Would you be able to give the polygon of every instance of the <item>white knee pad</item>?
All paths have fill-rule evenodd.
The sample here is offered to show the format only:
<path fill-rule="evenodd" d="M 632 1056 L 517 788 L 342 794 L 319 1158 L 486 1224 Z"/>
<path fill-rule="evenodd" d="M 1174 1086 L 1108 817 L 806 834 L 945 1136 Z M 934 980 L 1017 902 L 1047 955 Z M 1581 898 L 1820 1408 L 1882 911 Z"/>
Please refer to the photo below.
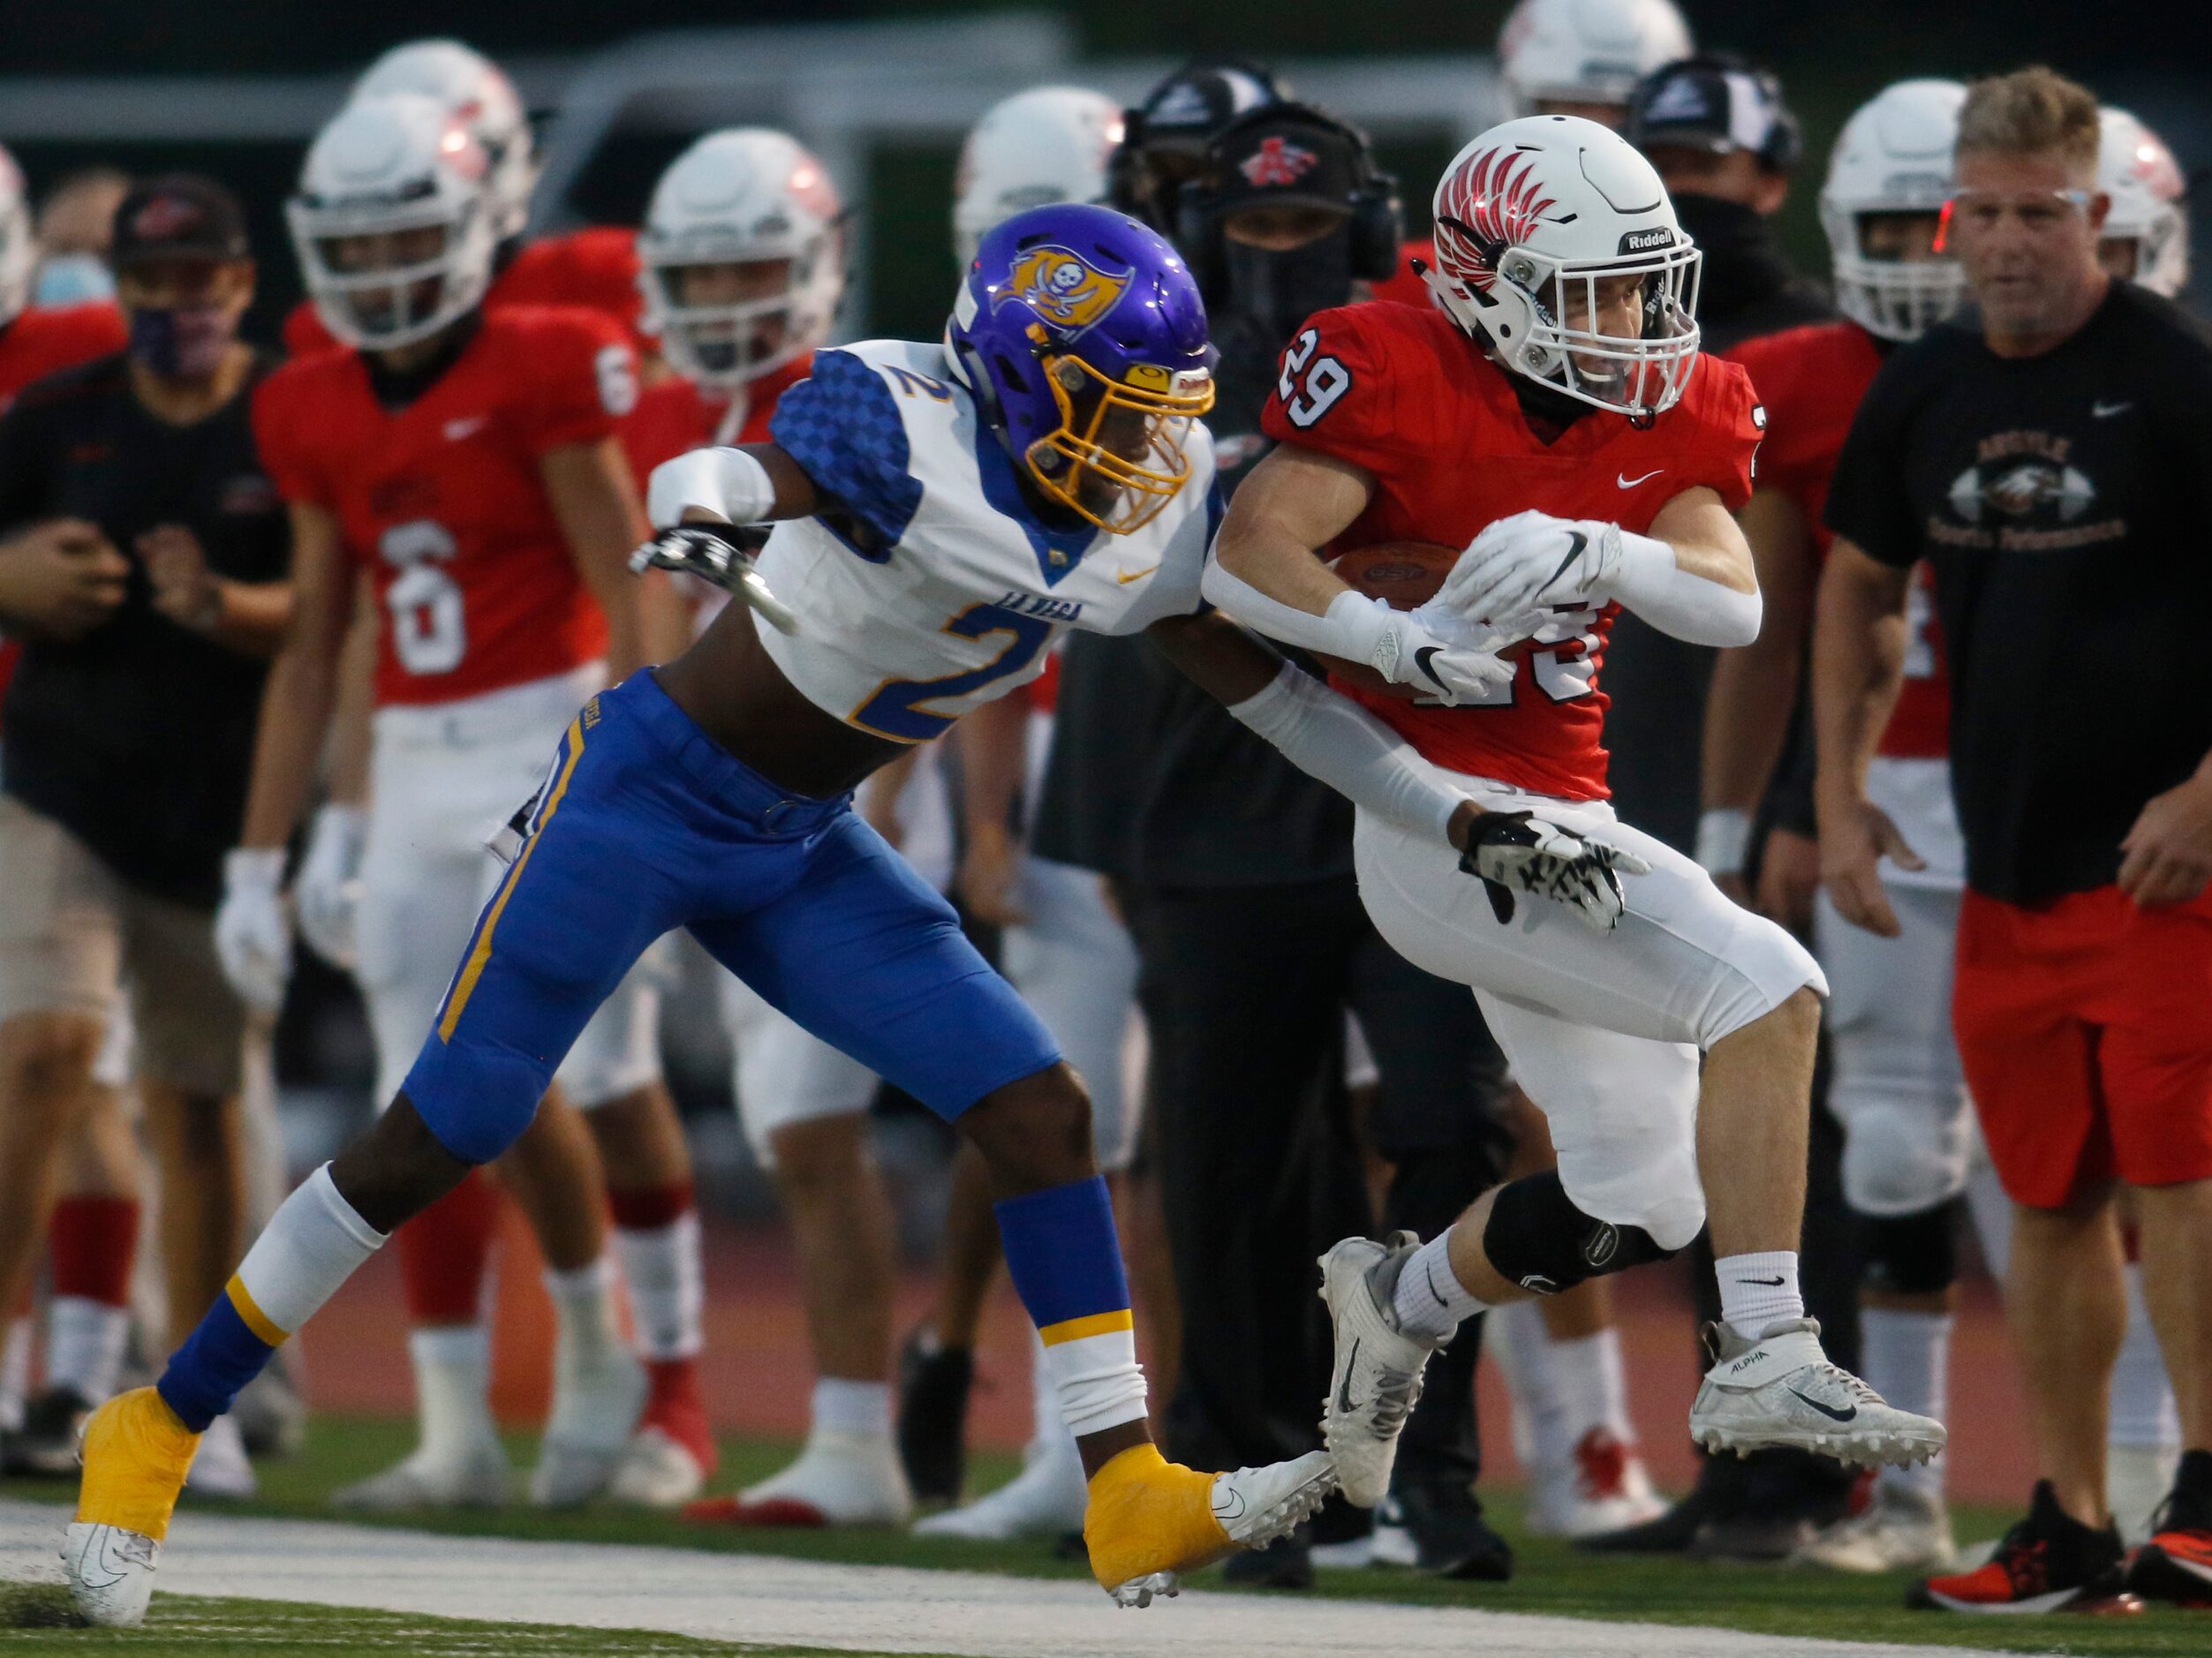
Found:
<path fill-rule="evenodd" d="M 1846 1141 L 1841 1170 L 1844 1195 L 1853 1209 L 1873 1217 L 1915 1214 L 1936 1207 L 1961 1194 L 1967 1186 L 1970 1141 L 1967 1113 L 1962 1109 L 1937 1112 L 1924 1097 L 1856 1097 L 1846 1110 L 1839 1088 L 1831 1094 L 1831 1105 L 1846 1126 Z"/>
<path fill-rule="evenodd" d="M 661 1079 L 659 1035 L 661 969 L 653 954 L 663 946 L 657 945 L 631 970 L 592 1017 L 555 1074 L 555 1081 L 571 1104 L 586 1112 L 628 1096 Z"/>
<path fill-rule="evenodd" d="M 764 1168 L 774 1168 L 774 1136 L 786 1126 L 841 1115 L 864 1113 L 872 1104 L 880 1081 L 866 1066 L 818 1038 L 766 1003 L 742 982 L 725 974 L 720 986 L 724 1021 L 734 1049 L 734 1088 L 741 1125 L 756 1161 Z"/>

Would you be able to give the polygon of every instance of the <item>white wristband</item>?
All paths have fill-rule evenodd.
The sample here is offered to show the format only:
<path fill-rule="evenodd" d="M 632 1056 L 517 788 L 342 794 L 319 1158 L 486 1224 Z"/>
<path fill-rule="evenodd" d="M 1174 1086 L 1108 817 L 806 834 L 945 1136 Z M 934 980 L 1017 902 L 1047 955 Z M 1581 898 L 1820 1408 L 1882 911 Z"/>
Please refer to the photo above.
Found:
<path fill-rule="evenodd" d="M 1749 813 L 1739 809 L 1718 808 L 1702 811 L 1699 820 L 1694 854 L 1696 862 L 1711 876 L 1737 875 L 1745 870 L 1753 824 Z"/>
<path fill-rule="evenodd" d="M 654 529 L 668 529 L 682 524 L 686 509 L 696 508 L 713 512 L 731 524 L 755 524 L 768 517 L 775 505 L 775 489 L 764 465 L 746 449 L 731 448 L 712 448 L 691 451 L 661 464 L 650 475 L 647 494 L 647 513 Z"/>
<path fill-rule="evenodd" d="M 286 856 L 284 848 L 238 848 L 226 854 L 223 868 L 226 892 L 260 891 L 273 895 L 280 891 Z"/>

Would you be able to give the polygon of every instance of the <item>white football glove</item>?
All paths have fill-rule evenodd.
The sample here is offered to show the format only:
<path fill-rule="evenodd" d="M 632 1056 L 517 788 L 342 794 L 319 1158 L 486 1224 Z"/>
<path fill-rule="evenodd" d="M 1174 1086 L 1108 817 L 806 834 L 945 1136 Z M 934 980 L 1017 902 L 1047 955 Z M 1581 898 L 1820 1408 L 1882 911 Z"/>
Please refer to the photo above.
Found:
<path fill-rule="evenodd" d="M 1368 599 L 1381 618 L 1369 664 L 1387 681 L 1414 688 L 1446 706 L 1480 700 L 1488 688 L 1511 682 L 1516 667 L 1494 653 L 1497 642 L 1488 632 L 1468 626 L 1461 615 L 1437 607 L 1434 600 L 1412 612 L 1396 610 L 1377 597 Z"/>
<path fill-rule="evenodd" d="M 251 1010 L 273 1014 L 280 1007 L 291 964 L 291 933 L 280 892 L 285 855 L 282 849 L 238 848 L 227 855 L 224 864 L 225 895 L 215 919 L 215 943 L 226 978 Z"/>
<path fill-rule="evenodd" d="M 1483 880 L 1492 909 L 1500 923 L 1509 923 L 1515 913 L 1517 891 L 1563 903 L 1594 931 L 1609 931 L 1618 927 L 1626 906 L 1619 875 L 1650 873 L 1650 863 L 1634 853 L 1600 842 L 1573 829 L 1535 817 L 1530 811 L 1484 811 L 1476 821 L 1459 867 Z"/>
<path fill-rule="evenodd" d="M 357 963 L 357 915 L 361 895 L 360 867 L 366 833 L 366 814 L 359 808 L 331 802 L 317 813 L 293 891 L 299 931 L 317 952 L 334 965 L 351 969 Z"/>
<path fill-rule="evenodd" d="M 1502 620 L 1532 609 L 1609 599 L 1623 556 L 1623 535 L 1619 525 L 1589 520 L 1567 520 L 1529 509 L 1492 523 L 1475 539 L 1447 576 L 1435 600 L 1474 620 Z"/>

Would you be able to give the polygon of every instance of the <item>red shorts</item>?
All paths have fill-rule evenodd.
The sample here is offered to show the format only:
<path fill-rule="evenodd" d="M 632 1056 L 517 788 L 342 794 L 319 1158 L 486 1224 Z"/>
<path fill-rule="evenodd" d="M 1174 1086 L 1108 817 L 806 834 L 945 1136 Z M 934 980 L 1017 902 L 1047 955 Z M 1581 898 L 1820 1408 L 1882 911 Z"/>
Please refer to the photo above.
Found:
<path fill-rule="evenodd" d="M 2142 912 L 2114 886 L 2027 908 L 1967 892 L 1960 916 L 1952 1013 L 1959 1051 L 1994 1165 L 2009 1195 L 2030 1208 L 2058 1208 L 2117 1178 L 2134 1186 L 2163 1186 L 2212 1178 L 2212 893 L 2175 908 Z"/>

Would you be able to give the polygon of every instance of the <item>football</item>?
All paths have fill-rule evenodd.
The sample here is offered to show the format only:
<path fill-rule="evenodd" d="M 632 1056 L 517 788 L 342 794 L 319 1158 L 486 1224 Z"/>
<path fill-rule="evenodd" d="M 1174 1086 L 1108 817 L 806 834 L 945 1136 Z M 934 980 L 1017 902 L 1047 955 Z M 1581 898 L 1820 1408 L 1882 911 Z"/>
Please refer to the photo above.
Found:
<path fill-rule="evenodd" d="M 1353 589 L 1370 597 L 1379 598 L 1393 608 L 1410 611 L 1434 596 L 1461 554 L 1461 549 L 1421 541 L 1391 541 L 1346 551 L 1331 561 L 1331 569 Z M 1370 665 L 1322 653 L 1316 656 L 1333 675 L 1362 690 L 1411 700 L 1422 694 L 1414 687 L 1387 681 Z"/>

